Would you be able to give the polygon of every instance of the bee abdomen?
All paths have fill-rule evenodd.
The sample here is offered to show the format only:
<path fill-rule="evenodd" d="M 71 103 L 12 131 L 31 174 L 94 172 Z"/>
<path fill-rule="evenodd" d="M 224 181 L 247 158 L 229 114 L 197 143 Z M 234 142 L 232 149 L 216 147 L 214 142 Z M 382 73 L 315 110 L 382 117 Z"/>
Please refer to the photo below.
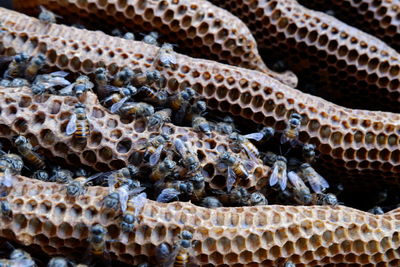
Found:
<path fill-rule="evenodd" d="M 45 164 L 43 160 L 41 159 L 36 155 L 29 151 L 24 151 L 26 152 L 20 152 L 35 168 L 39 169 L 43 169 L 45 166 Z"/>
<path fill-rule="evenodd" d="M 90 134 L 90 130 L 88 122 L 86 120 L 84 121 L 77 121 L 77 129 L 74 135 L 75 139 L 79 142 L 81 143 L 86 142 L 87 138 Z"/>

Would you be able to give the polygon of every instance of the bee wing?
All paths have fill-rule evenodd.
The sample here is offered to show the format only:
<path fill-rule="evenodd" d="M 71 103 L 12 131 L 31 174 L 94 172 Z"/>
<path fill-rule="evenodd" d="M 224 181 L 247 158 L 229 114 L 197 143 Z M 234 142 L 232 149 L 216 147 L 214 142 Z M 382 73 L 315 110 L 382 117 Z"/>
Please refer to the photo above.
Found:
<path fill-rule="evenodd" d="M 31 259 L 16 259 L 14 260 L 10 260 L 11 265 L 9 266 L 18 267 L 31 267 L 36 266 L 35 262 Z M 4 266 L 8 266 L 10 265 L 6 265 Z"/>
<path fill-rule="evenodd" d="M 11 187 L 13 184 L 13 180 L 12 175 L 9 169 L 7 168 L 6 168 L 3 175 L 4 175 L 3 180 L 2 178 L 1 184 L 6 187 Z"/>
<path fill-rule="evenodd" d="M 119 92 L 120 92 L 121 88 L 115 86 L 109 85 L 105 85 L 103 88 L 107 90 L 108 93 Z"/>
<path fill-rule="evenodd" d="M 63 78 L 69 75 L 69 73 L 64 71 L 58 71 L 50 73 L 51 76 L 56 77 L 63 77 Z"/>
<path fill-rule="evenodd" d="M 244 160 L 243 165 L 246 169 L 246 170 L 250 171 L 255 167 L 256 163 L 252 161 L 245 161 Z"/>
<path fill-rule="evenodd" d="M 181 156 L 184 156 L 186 152 L 186 148 L 184 144 L 181 139 L 178 138 L 174 140 L 174 145 L 176 149 Z"/>
<path fill-rule="evenodd" d="M 122 186 L 117 189 L 119 197 L 120 204 L 121 206 L 121 210 L 123 214 L 125 212 L 127 208 L 127 204 L 129 197 L 129 193 L 127 189 L 123 186 Z"/>
<path fill-rule="evenodd" d="M 63 95 L 72 95 L 75 84 L 73 84 L 75 83 L 71 84 L 58 91 L 58 94 Z"/>
<path fill-rule="evenodd" d="M 162 191 L 158 196 L 156 200 L 157 202 L 166 203 L 167 203 L 174 199 L 177 199 L 180 193 L 179 191 L 174 188 L 166 188 L 162 190 Z"/>
<path fill-rule="evenodd" d="M 289 171 L 287 175 L 289 179 L 289 180 L 294 187 L 299 190 L 304 187 L 305 187 L 305 185 L 302 179 L 298 176 L 296 172 L 293 171 Z"/>
<path fill-rule="evenodd" d="M 181 124 L 183 121 L 186 114 L 186 110 L 188 109 L 189 103 L 183 103 L 179 110 L 176 112 L 175 117 L 175 121 L 179 124 Z"/>
<path fill-rule="evenodd" d="M 307 179 L 310 185 L 314 192 L 318 193 L 322 193 L 322 186 L 321 186 L 319 177 L 315 174 L 314 173 L 308 176 L 307 175 Z"/>
<path fill-rule="evenodd" d="M 150 156 L 149 160 L 150 166 L 152 166 L 156 165 L 160 158 L 162 150 L 163 150 L 163 145 L 159 145 L 161 146 L 158 146 L 155 152 Z"/>
<path fill-rule="evenodd" d="M 263 139 L 264 138 L 264 134 L 259 132 L 255 132 L 257 133 L 253 133 L 245 135 L 244 136 L 245 138 L 254 140 L 259 141 Z"/>
<path fill-rule="evenodd" d="M 227 180 L 227 190 L 229 193 L 232 189 L 232 188 L 236 181 L 236 175 L 232 168 L 229 166 L 228 165 L 228 169 L 227 171 L 228 175 Z"/>
<path fill-rule="evenodd" d="M 258 157 L 245 145 L 242 145 L 242 146 L 246 152 L 249 158 L 257 162 L 258 161 Z"/>
<path fill-rule="evenodd" d="M 137 218 L 139 214 L 139 213 L 146 203 L 147 201 L 147 194 L 144 192 L 136 196 L 134 196 L 131 200 L 131 202 L 134 204 L 135 208 L 134 216 Z"/>
<path fill-rule="evenodd" d="M 278 183 L 279 177 L 279 170 L 278 166 L 273 166 L 273 170 L 271 175 L 270 176 L 269 182 L 270 186 L 273 186 Z"/>
<path fill-rule="evenodd" d="M 125 97 L 123 98 L 118 102 L 112 105 L 110 109 L 110 110 L 112 113 L 116 113 L 123 105 L 129 98 L 130 97 Z"/>
<path fill-rule="evenodd" d="M 286 167 L 282 172 L 282 176 L 279 181 L 279 184 L 282 191 L 284 191 L 286 189 L 287 183 L 287 172 Z"/>
<path fill-rule="evenodd" d="M 325 180 L 327 179 L 325 179 L 320 175 L 318 174 L 320 181 L 321 185 L 324 189 L 329 188 L 329 183 Z"/>
<path fill-rule="evenodd" d="M 92 181 L 101 177 L 107 177 L 113 172 L 104 172 L 102 173 L 98 173 L 93 175 L 89 177 L 85 180 L 85 184 L 87 184 Z"/>
<path fill-rule="evenodd" d="M 70 119 L 70 120 L 67 125 L 66 130 L 66 134 L 68 135 L 72 135 L 75 131 L 76 133 L 76 124 L 77 118 L 76 114 L 73 114 Z"/>

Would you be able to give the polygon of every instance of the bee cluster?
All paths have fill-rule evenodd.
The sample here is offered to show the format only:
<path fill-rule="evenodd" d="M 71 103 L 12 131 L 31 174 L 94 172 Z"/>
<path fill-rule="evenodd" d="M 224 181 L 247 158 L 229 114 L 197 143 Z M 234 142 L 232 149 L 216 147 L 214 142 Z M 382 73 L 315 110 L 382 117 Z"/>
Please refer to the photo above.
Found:
<path fill-rule="evenodd" d="M 0 184 L 3 198 L 13 185 L 13 176 L 21 174 L 43 181 L 65 184 L 65 194 L 72 199 L 85 195 L 86 187 L 95 185 L 108 187 L 110 192 L 102 201 L 103 211 L 120 211 L 119 224 L 122 232 L 129 233 L 135 231 L 135 227 L 140 221 L 140 213 L 149 198 L 159 202 L 190 201 L 203 207 L 212 208 L 227 206 L 250 206 L 274 204 L 297 205 L 339 205 L 337 196 L 344 189 L 339 185 L 334 188 L 314 168 L 318 156 L 314 145 L 300 143 L 299 135 L 302 119 L 300 114 L 292 113 L 288 119 L 284 130 L 279 132 L 270 127 L 262 127 L 251 133 L 245 133 L 244 127 L 239 127 L 237 121 L 229 115 L 209 114 L 206 102 L 190 86 L 173 93 L 167 90 L 167 81 L 162 72 L 177 65 L 172 44 L 158 44 L 158 33 L 152 32 L 143 38 L 144 42 L 161 46 L 152 71 L 138 72 L 126 67 L 111 75 L 107 69 L 100 67 L 88 76 L 52 70 L 45 66 L 46 58 L 43 54 L 32 57 L 24 53 L 0 58 L 0 65 L 3 75 L 0 86 L 7 88 L 27 86 L 31 88 L 32 94 L 42 98 L 47 94 L 76 97 L 78 101 L 64 132 L 84 148 L 91 134 L 91 124 L 85 103 L 85 96 L 88 91 L 93 91 L 99 96 L 102 105 L 128 123 L 138 119 L 145 121 L 148 128 L 158 129 L 159 134 L 148 138 L 132 164 L 119 169 L 97 173 L 90 169 L 82 167 L 72 171 L 70 167 L 55 165 L 38 152 L 27 137 L 18 134 L 10 141 L 4 139 L 4 146 L 0 152 Z M 213 138 L 213 133 L 225 135 L 229 147 L 217 155 L 216 169 L 225 179 L 223 189 L 211 188 L 207 182 L 209 172 L 203 168 L 201 156 L 185 138 L 172 138 L 168 128 L 163 126 L 168 123 L 192 128 L 200 138 Z M 157 261 L 163 266 L 182 266 L 195 261 L 190 253 L 195 242 L 192 232 L 184 230 L 177 236 L 174 244 L 161 243 L 156 250 Z M 107 229 L 96 223 L 89 230 L 89 251 L 84 262 L 94 264 L 96 257 L 109 259 L 107 255 L 107 243 L 114 241 L 107 239 Z M 254 178 L 251 172 L 257 165 L 268 165 L 271 171 L 266 185 L 258 189 L 245 185 Z M 0 260 L 4 266 L 35 266 L 31 256 L 21 252 L 11 252 L 9 259 Z M 376 206 L 370 207 L 370 213 L 381 214 L 391 208 L 380 205 L 388 199 L 383 193 Z M 0 212 L 3 217 L 12 217 L 12 209 L 7 201 L 0 199 Z M 67 259 L 53 257 L 47 266 L 71 266 L 75 264 Z M 43 8 L 40 18 L 44 23 L 54 22 L 56 17 Z M 112 34 L 131 40 L 135 38 L 133 34 L 115 30 Z M 290 261 L 284 266 L 295 266 Z M 276 136 L 281 136 L 277 143 Z M 246 158 L 240 157 L 241 152 Z"/>

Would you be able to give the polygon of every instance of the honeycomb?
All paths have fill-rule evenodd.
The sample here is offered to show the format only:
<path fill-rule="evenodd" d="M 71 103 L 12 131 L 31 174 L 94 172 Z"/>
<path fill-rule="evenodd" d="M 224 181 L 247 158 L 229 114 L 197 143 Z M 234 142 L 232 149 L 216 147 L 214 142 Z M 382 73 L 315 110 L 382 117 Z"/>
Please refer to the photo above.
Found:
<path fill-rule="evenodd" d="M 355 110 L 344 108 L 317 97 L 306 94 L 285 85 L 260 72 L 226 65 L 207 60 L 195 59 L 176 53 L 177 65 L 175 69 L 166 69 L 159 68 L 168 80 L 167 85 L 169 91 L 173 92 L 190 86 L 207 100 L 208 107 L 252 120 L 257 123 L 273 127 L 282 132 L 291 113 L 296 112 L 303 116 L 299 140 L 315 144 L 321 155 L 321 160 L 330 165 L 334 172 L 350 174 L 361 179 L 367 178 L 372 174 L 382 177 L 388 182 L 397 183 L 400 171 L 400 154 L 398 147 L 400 140 L 398 134 L 400 115 L 384 112 Z M 157 55 L 158 48 L 150 45 L 111 37 L 100 32 L 95 32 L 59 25 L 44 25 L 36 19 L 11 11 L 0 9 L 0 21 L 3 26 L 3 34 L 0 38 L 0 54 L 12 54 L 23 51 L 32 54 L 43 53 L 47 55 L 50 65 L 73 72 L 90 73 L 98 66 L 106 66 L 112 74 L 126 65 L 136 70 L 149 70 L 155 66 L 154 59 Z"/>
<path fill-rule="evenodd" d="M 243 20 L 252 32 L 260 48 L 267 49 L 270 53 L 287 62 L 291 70 L 295 72 L 301 82 L 299 86 L 306 91 L 332 101 L 339 105 L 353 108 L 399 112 L 400 108 L 398 104 L 400 91 L 399 71 L 399 56 L 396 51 L 378 39 L 352 27 L 324 13 L 307 9 L 293 0 L 266 1 L 250 0 L 237 1 L 233 0 L 212 0 L 213 3 L 225 8 Z"/>
<path fill-rule="evenodd" d="M 299 3 L 313 9 L 324 11 L 328 10 L 333 11 L 334 16 L 343 21 L 379 38 L 399 52 L 400 50 L 400 31 L 399 18 L 400 6 L 398 1 L 385 0 L 381 1 L 374 1 L 370 0 L 366 1 L 349 0 L 343 1 L 334 0 L 326 1 L 319 0 L 311 1 L 300 0 Z"/>
<path fill-rule="evenodd" d="M 400 266 L 398 250 L 400 245 L 399 228 L 399 210 L 395 210 L 384 215 L 375 215 L 342 206 L 330 207 L 323 206 L 301 207 L 280 206 L 276 205 L 252 207 L 207 209 L 195 206 L 191 203 L 179 202 L 164 204 L 148 200 L 140 214 L 140 222 L 129 235 L 121 231 L 116 211 L 102 212 L 101 202 L 108 192 L 106 187 L 90 187 L 84 195 L 70 200 L 63 191 L 63 185 L 43 182 L 16 175 L 14 187 L 5 199 L 11 204 L 13 212 L 11 219 L 0 217 L 0 236 L 40 248 L 50 255 L 63 254 L 82 256 L 82 250 L 88 246 L 87 240 L 89 227 L 99 222 L 108 230 L 107 240 L 117 240 L 109 243 L 110 256 L 127 263 L 134 264 L 154 260 L 155 248 L 163 242 L 173 243 L 176 236 L 183 230 L 190 230 L 196 243 L 193 254 L 199 261 L 200 266 L 279 266 L 287 260 L 294 262 L 298 267 L 309 266 L 348 266 L 343 262 L 356 266 Z"/>
<path fill-rule="evenodd" d="M 297 78 L 292 72 L 288 71 L 281 74 L 273 72 L 266 67 L 258 52 L 256 43 L 247 26 L 240 20 L 228 12 L 211 4 L 207 1 L 201 0 L 195 2 L 187 0 L 140 1 L 136 0 L 124 1 L 86 1 L 70 0 L 66 1 L 50 0 L 40 0 L 22 1 L 14 0 L 15 9 L 31 14 L 37 14 L 39 10 L 37 6 L 42 5 L 66 18 L 74 18 L 77 13 L 80 17 L 80 22 L 89 21 L 96 25 L 107 23 L 111 26 L 121 26 L 125 29 L 132 31 L 149 31 L 156 30 L 164 36 L 172 43 L 177 43 L 179 48 L 186 54 L 196 57 L 204 57 L 204 55 L 211 59 L 238 66 L 262 71 L 275 78 L 293 87 L 297 86 Z"/>
<path fill-rule="evenodd" d="M 149 138 L 160 134 L 160 129 L 148 129 L 144 119 L 138 119 L 131 122 L 120 120 L 119 116 L 111 113 L 105 108 L 101 106 L 95 94 L 88 92 L 84 103 L 87 108 L 88 118 L 92 128 L 87 144 L 84 148 L 70 136 L 66 135 L 65 130 L 69 120 L 74 111 L 74 106 L 78 100 L 74 97 L 50 95 L 43 95 L 33 96 L 29 88 L 0 88 L 0 106 L 1 110 L 0 123 L 0 137 L 11 138 L 19 133 L 26 136 L 34 146 L 38 145 L 41 149 L 41 154 L 61 165 L 68 164 L 74 166 L 85 165 L 100 171 L 107 171 L 111 169 L 119 169 L 134 163 L 136 155 L 144 153 L 146 142 Z M 226 177 L 216 166 L 219 154 L 224 151 L 230 151 L 230 146 L 227 141 L 227 136 L 213 132 L 211 137 L 207 137 L 187 127 L 181 127 L 170 124 L 165 124 L 162 130 L 169 133 L 171 140 L 178 138 L 185 140 L 189 147 L 195 148 L 202 168 L 207 172 L 206 180 L 212 188 L 226 188 Z M 250 172 L 255 177 L 242 186 L 253 187 L 264 182 L 268 177 L 269 167 L 257 163 Z M 248 157 L 243 151 L 235 155 L 244 160 Z"/>

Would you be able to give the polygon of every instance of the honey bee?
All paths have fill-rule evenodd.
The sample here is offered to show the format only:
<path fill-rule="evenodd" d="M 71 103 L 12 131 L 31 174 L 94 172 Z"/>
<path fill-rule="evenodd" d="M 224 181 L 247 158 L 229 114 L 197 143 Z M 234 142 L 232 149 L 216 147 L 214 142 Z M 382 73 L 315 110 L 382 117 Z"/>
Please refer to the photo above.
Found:
<path fill-rule="evenodd" d="M 289 144 L 293 147 L 297 145 L 298 143 L 299 129 L 301 122 L 301 115 L 300 115 L 296 113 L 292 113 L 290 119 L 289 118 L 289 123 L 282 134 L 281 137 L 280 143 L 283 144 L 289 142 Z"/>
<path fill-rule="evenodd" d="M 159 50 L 158 53 L 156 62 L 161 66 L 167 68 L 172 68 L 176 67 L 177 63 L 177 61 L 175 53 L 173 49 L 173 45 L 168 43 L 164 43 Z"/>
<path fill-rule="evenodd" d="M 269 180 L 269 183 L 271 187 L 276 186 L 274 185 L 279 184 L 281 190 L 283 191 L 286 189 L 287 181 L 287 161 L 285 157 L 281 156 L 277 156 L 276 162 L 273 164 L 272 169 L 272 173 Z"/>
<path fill-rule="evenodd" d="M 69 75 L 69 73 L 62 71 L 59 71 L 48 74 L 37 75 L 33 83 L 32 84 L 45 89 L 42 89 L 43 93 L 47 91 L 51 91 L 50 92 L 54 91 L 53 87 L 62 86 L 68 86 L 72 83 L 66 79 L 64 78 Z"/>
<path fill-rule="evenodd" d="M 126 39 L 127 40 L 135 40 L 135 37 L 133 33 L 132 32 L 128 32 L 124 34 L 122 38 Z"/>
<path fill-rule="evenodd" d="M 231 134 L 236 130 L 235 128 L 234 119 L 230 116 L 225 116 L 223 119 L 223 121 L 218 123 L 216 127 L 216 131 L 222 134 L 226 134 L 230 135 Z"/>
<path fill-rule="evenodd" d="M 198 157 L 189 150 L 183 142 L 182 140 L 178 138 L 174 140 L 174 145 L 177 151 L 181 157 L 183 166 L 187 169 L 189 173 L 192 173 L 198 170 L 200 166 L 200 163 Z"/>
<path fill-rule="evenodd" d="M 29 62 L 25 70 L 25 77 L 29 80 L 33 80 L 33 79 L 37 74 L 40 69 L 45 65 L 46 57 L 45 55 L 41 54 L 40 54 L 37 56 L 32 58 Z"/>
<path fill-rule="evenodd" d="M 88 240 L 90 248 L 90 252 L 94 255 L 99 256 L 104 254 L 106 250 L 106 237 L 107 231 L 104 227 L 99 224 L 95 224 L 95 225 L 91 227 Z"/>
<path fill-rule="evenodd" d="M 11 62 L 8 67 L 4 74 L 4 78 L 15 78 L 21 76 L 22 72 L 25 68 L 27 63 L 28 63 L 29 57 L 26 53 L 18 53 L 20 54 L 16 54 Z"/>
<path fill-rule="evenodd" d="M 150 34 L 145 35 L 142 41 L 148 44 L 155 45 L 155 46 L 159 46 L 159 44 L 157 40 L 159 38 L 159 34 L 158 33 L 153 31 L 153 32 L 148 33 Z"/>
<path fill-rule="evenodd" d="M 47 24 L 48 23 L 56 23 L 56 19 L 59 18 L 61 18 L 61 16 L 59 16 L 50 11 L 44 7 L 43 6 L 39 6 L 41 11 L 38 18 L 39 18 L 39 20 Z"/>
<path fill-rule="evenodd" d="M 323 193 L 314 193 L 312 199 L 311 204 L 314 205 L 324 205 L 335 206 L 339 204 L 339 203 L 336 196 L 334 194 L 330 193 L 325 194 Z"/>
<path fill-rule="evenodd" d="M 219 201 L 225 205 L 230 206 L 230 205 L 247 206 L 249 202 L 250 196 L 250 194 L 245 187 L 237 187 L 232 189 L 232 190 L 228 192 L 221 190 L 215 189 L 210 191 Z"/>
<path fill-rule="evenodd" d="M 382 208 L 378 206 L 373 207 L 372 209 L 368 210 L 368 212 L 376 215 L 380 215 L 384 214 L 384 212 Z"/>
<path fill-rule="evenodd" d="M 171 181 L 165 182 L 161 180 L 156 184 L 157 188 L 161 183 L 164 188 L 163 188 L 158 196 L 157 196 L 156 200 L 157 202 L 166 203 L 170 202 L 174 200 L 179 200 L 179 196 L 182 194 L 189 196 L 193 194 L 194 189 L 192 183 L 187 181 Z"/>
<path fill-rule="evenodd" d="M 81 103 L 76 103 L 74 113 L 71 117 L 67 125 L 66 130 L 66 134 L 68 135 L 72 135 L 72 133 L 74 138 L 78 143 L 82 144 L 86 143 L 87 139 L 90 134 L 90 128 L 89 121 L 86 115 L 85 105 Z"/>
<path fill-rule="evenodd" d="M 85 192 L 86 188 L 85 186 L 87 178 L 85 177 L 79 177 L 69 182 L 66 188 L 66 194 L 71 197 L 76 197 L 81 195 Z"/>
<path fill-rule="evenodd" d="M 21 78 L 14 78 L 9 85 L 9 87 L 19 87 L 28 86 L 26 87 L 30 86 L 30 84 L 28 80 Z"/>
<path fill-rule="evenodd" d="M 220 163 L 227 166 L 227 191 L 229 192 L 231 191 L 233 186 L 236 182 L 236 178 L 239 178 L 245 180 L 249 179 L 249 173 L 245 167 L 241 163 L 234 155 L 228 152 L 224 152 L 220 155 L 219 159 Z"/>
<path fill-rule="evenodd" d="M 68 260 L 64 258 L 60 257 L 54 257 L 48 262 L 47 267 L 68 267 L 72 265 L 72 263 Z"/>
<path fill-rule="evenodd" d="M 265 145 L 268 140 L 274 136 L 275 132 L 274 128 L 270 127 L 263 127 L 260 131 L 260 132 L 263 136 L 260 141 L 257 141 L 256 139 L 256 143 L 258 146 L 262 146 Z M 253 140 L 255 140 L 254 138 Z"/>
<path fill-rule="evenodd" d="M 207 208 L 214 208 L 223 207 L 223 205 L 217 198 L 208 196 L 210 197 L 207 197 L 203 198 L 201 202 L 200 201 L 200 206 Z"/>
<path fill-rule="evenodd" d="M 296 267 L 296 266 L 292 261 L 288 261 L 284 263 L 283 267 Z"/>
<path fill-rule="evenodd" d="M 268 166 L 272 167 L 276 161 L 278 156 L 274 153 L 270 151 L 266 151 L 268 152 L 263 153 L 263 163 L 267 165 Z"/>
<path fill-rule="evenodd" d="M 120 203 L 119 194 L 116 192 L 112 192 L 104 197 L 102 201 L 102 206 L 106 208 L 106 209 L 113 210 L 118 210 L 120 205 Z"/>
<path fill-rule="evenodd" d="M 126 102 L 118 111 L 122 116 L 127 117 L 146 117 L 150 116 L 154 114 L 154 108 L 152 105 L 142 102 Z"/>
<path fill-rule="evenodd" d="M 94 84 L 91 82 L 89 77 L 85 75 L 80 75 L 75 81 L 75 82 L 60 90 L 59 89 L 59 93 L 60 95 L 69 96 L 76 95 L 77 97 L 81 97 L 84 93 L 90 90 L 94 87 Z"/>
<path fill-rule="evenodd" d="M 74 172 L 74 177 L 88 177 L 89 175 L 89 171 L 88 171 L 84 168 L 77 168 Z"/>
<path fill-rule="evenodd" d="M 197 92 L 191 88 L 190 87 L 186 87 L 185 89 L 176 93 L 170 97 L 169 98 L 169 105 L 173 111 L 176 111 L 176 114 L 174 115 L 174 119 L 178 124 L 182 123 L 188 108 L 190 105 L 190 101 L 194 99 L 197 94 Z"/>
<path fill-rule="evenodd" d="M 171 253 L 169 253 L 167 258 L 161 258 L 160 255 L 158 256 L 163 264 L 162 266 L 177 267 L 185 267 L 190 265 L 188 264 L 195 264 L 197 267 L 197 261 L 193 255 L 192 245 L 193 234 L 189 231 L 183 230 L 180 236 L 179 235 L 180 240 L 175 244 Z"/>
<path fill-rule="evenodd" d="M 50 177 L 50 181 L 54 181 L 54 182 L 66 184 L 72 181 L 73 179 L 73 173 L 70 171 L 66 169 L 62 169 L 61 167 L 57 166 L 52 170 L 52 176 Z"/>
<path fill-rule="evenodd" d="M 10 218 L 12 217 L 12 210 L 10 205 L 8 201 L 4 200 L 1 200 L 0 203 L 0 214 L 5 217 Z"/>
<path fill-rule="evenodd" d="M 163 179 L 171 174 L 172 174 L 176 167 L 176 162 L 173 161 L 167 158 L 165 160 L 154 166 L 153 165 L 152 171 L 150 175 L 150 178 L 154 181 L 162 180 Z"/>
<path fill-rule="evenodd" d="M 109 94 L 108 89 L 109 78 L 107 70 L 104 68 L 97 68 L 95 71 L 95 77 L 94 79 L 97 86 L 97 93 L 98 93 L 100 97 L 104 98 L 105 96 Z"/>
<path fill-rule="evenodd" d="M 49 182 L 50 181 L 50 177 L 47 171 L 43 170 L 39 170 L 35 171 L 32 175 L 32 178 L 46 182 Z"/>
<path fill-rule="evenodd" d="M 301 205 L 307 205 L 311 204 L 312 200 L 312 196 L 310 191 L 308 187 L 307 187 L 302 179 L 298 176 L 296 172 L 293 171 L 289 171 L 287 175 L 290 182 L 291 186 L 290 186 L 293 192 L 293 197 L 296 202 Z"/>
<path fill-rule="evenodd" d="M 192 126 L 195 131 L 200 132 L 201 132 L 207 135 L 211 135 L 211 127 L 207 120 L 204 117 L 200 116 L 195 116 L 192 121 Z"/>
<path fill-rule="evenodd" d="M 170 122 L 171 120 L 171 118 L 172 110 L 167 108 L 168 109 L 163 109 L 154 113 L 154 114 L 149 117 L 148 122 L 148 127 L 150 128 L 158 126 L 161 127 L 165 124 L 163 123 Z"/>
<path fill-rule="evenodd" d="M 140 171 L 137 167 L 132 165 L 128 165 L 127 167 L 122 168 L 118 170 L 108 172 L 98 173 L 88 178 L 87 179 L 86 183 L 92 182 L 93 181 L 97 179 L 100 181 L 98 184 L 104 185 L 106 184 L 111 188 L 115 189 L 127 184 L 127 185 L 131 186 L 132 185 L 128 182 L 129 180 L 133 181 L 136 176 L 140 173 Z M 136 186 L 136 187 L 140 187 L 140 183 Z"/>
<path fill-rule="evenodd" d="M 204 116 L 207 108 L 205 101 L 195 101 L 195 103 L 194 104 L 189 106 L 188 111 L 185 115 L 185 120 L 188 121 L 192 121 L 194 116 Z"/>
<path fill-rule="evenodd" d="M 262 193 L 258 192 L 254 192 L 250 195 L 249 204 L 249 205 L 253 206 L 268 205 L 268 201 L 267 199 Z"/>
<path fill-rule="evenodd" d="M 144 155 L 146 159 L 148 157 L 150 166 L 153 166 L 157 164 L 159 160 L 164 147 L 169 140 L 168 136 L 162 134 L 151 138 L 146 144 L 147 149 Z"/>
<path fill-rule="evenodd" d="M 133 84 L 138 87 L 149 85 L 156 83 L 161 90 L 162 84 L 163 83 L 165 79 L 158 70 L 153 70 L 151 71 L 141 72 L 134 74 L 132 81 Z"/>
<path fill-rule="evenodd" d="M 24 158 L 28 161 L 30 165 L 31 165 L 37 169 L 44 169 L 45 167 L 45 163 L 41 157 L 35 152 L 34 153 L 33 148 L 29 141 L 23 136 L 18 136 L 15 140 L 14 142 L 16 147 L 18 151 L 22 156 Z"/>
<path fill-rule="evenodd" d="M 138 221 L 139 214 L 142 209 L 146 203 L 147 201 L 147 197 L 146 193 L 143 192 L 133 197 L 128 201 L 127 208 L 124 214 L 123 215 L 121 223 L 121 228 L 123 232 L 132 232 L 134 227 L 134 223 Z"/>
<path fill-rule="evenodd" d="M 168 97 L 168 93 L 164 90 L 155 91 L 155 90 L 147 86 L 141 86 L 138 91 L 138 95 L 137 96 L 143 101 L 161 106 L 164 106 L 167 101 Z"/>
<path fill-rule="evenodd" d="M 7 153 L 0 156 L 0 170 L 5 170 L 6 168 L 10 170 L 11 174 L 15 174 L 13 175 L 19 174 L 21 173 L 23 166 L 24 168 L 24 163 L 21 157 L 18 155 L 10 153 Z"/>
<path fill-rule="evenodd" d="M 135 87 L 131 86 L 127 86 L 127 87 L 118 89 L 118 92 L 114 93 L 107 97 L 103 100 L 103 104 L 107 107 L 110 107 L 110 111 L 115 114 L 123 105 L 128 100 L 137 93 L 137 89 Z"/>
<path fill-rule="evenodd" d="M 117 87 L 122 87 L 127 85 L 132 79 L 134 75 L 133 71 L 129 68 L 128 67 L 124 67 L 116 74 L 114 79 L 112 82 L 113 85 Z"/>
<path fill-rule="evenodd" d="M 302 155 L 305 161 L 310 164 L 315 161 L 315 146 L 312 144 L 305 144 L 303 147 L 302 151 Z"/>
<path fill-rule="evenodd" d="M 330 188 L 328 182 L 311 167 L 309 163 L 305 163 L 301 165 L 300 166 L 300 173 L 301 177 L 309 183 L 312 189 L 315 193 L 320 193 L 326 189 L 326 188 Z"/>
<path fill-rule="evenodd" d="M 0 86 L 3 87 L 11 87 L 11 81 L 7 79 L 2 79 L 0 82 Z"/>
<path fill-rule="evenodd" d="M 34 267 L 37 265 L 36 264 L 28 253 L 20 249 L 14 249 L 10 255 L 9 260 L 5 259 L 1 259 L 0 262 L 0 266 L 9 267 Z"/>
<path fill-rule="evenodd" d="M 235 132 L 233 132 L 229 137 L 229 142 L 230 140 L 232 150 L 236 152 L 238 152 L 242 150 L 242 149 L 246 151 L 247 154 L 250 159 L 256 161 L 254 162 L 258 162 L 259 151 L 258 150 L 254 144 L 249 141 L 249 139 L 253 139 L 257 141 L 260 141 L 264 136 L 264 134 L 260 132 L 249 134 L 243 136 Z"/>
<path fill-rule="evenodd" d="M 192 175 L 188 180 L 190 181 L 193 186 L 193 194 L 196 199 L 194 200 L 198 200 L 202 198 L 205 193 L 205 180 L 204 175 L 200 172 L 202 171 L 198 171 Z"/>

